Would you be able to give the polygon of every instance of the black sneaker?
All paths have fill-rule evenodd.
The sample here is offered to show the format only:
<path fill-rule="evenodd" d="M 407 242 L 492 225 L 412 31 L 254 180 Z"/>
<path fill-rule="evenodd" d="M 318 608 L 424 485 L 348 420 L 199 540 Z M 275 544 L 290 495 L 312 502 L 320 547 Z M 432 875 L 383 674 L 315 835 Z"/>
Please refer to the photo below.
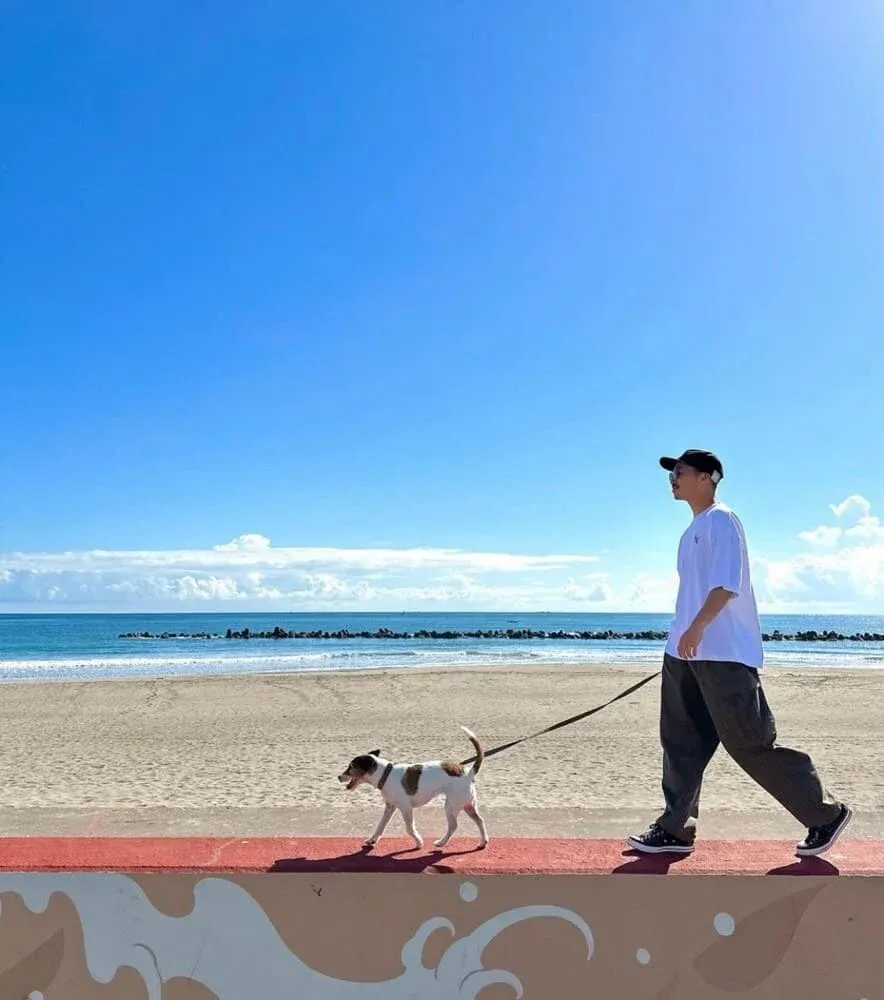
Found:
<path fill-rule="evenodd" d="M 694 852 L 694 845 L 674 837 L 666 832 L 658 824 L 653 824 L 646 833 L 639 835 L 630 835 L 627 839 L 628 845 L 639 852 L 654 854 L 673 852 L 683 854 L 688 854 Z"/>
<path fill-rule="evenodd" d="M 804 840 L 797 846 L 796 855 L 800 857 L 809 857 L 821 855 L 831 848 L 852 818 L 853 814 L 849 807 L 843 804 L 837 818 L 828 824 L 810 828 Z"/>

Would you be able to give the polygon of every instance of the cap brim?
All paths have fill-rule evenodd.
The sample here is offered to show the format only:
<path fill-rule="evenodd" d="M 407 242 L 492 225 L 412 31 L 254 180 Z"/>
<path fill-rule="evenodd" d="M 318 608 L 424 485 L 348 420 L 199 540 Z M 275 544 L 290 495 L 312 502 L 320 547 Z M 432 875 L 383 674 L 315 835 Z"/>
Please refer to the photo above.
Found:
<path fill-rule="evenodd" d="M 676 458 L 666 457 L 661 457 L 659 461 L 661 466 L 668 471 L 672 471 L 675 467 L 678 461 Z"/>

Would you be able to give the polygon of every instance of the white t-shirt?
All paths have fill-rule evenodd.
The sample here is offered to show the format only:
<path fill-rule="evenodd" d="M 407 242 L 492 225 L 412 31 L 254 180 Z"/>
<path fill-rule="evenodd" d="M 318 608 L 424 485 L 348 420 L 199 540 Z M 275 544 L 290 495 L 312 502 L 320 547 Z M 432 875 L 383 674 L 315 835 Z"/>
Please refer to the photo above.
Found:
<path fill-rule="evenodd" d="M 756 668 L 763 666 L 763 651 L 760 623 L 751 580 L 747 546 L 743 527 L 739 519 L 726 505 L 716 502 L 711 507 L 695 516 L 680 540 L 678 554 L 679 587 L 674 618 L 671 624 L 666 650 L 671 656 L 678 657 L 678 641 L 697 615 L 712 589 L 721 587 L 735 595 L 707 626 L 695 655 L 698 660 L 734 661 Z"/>

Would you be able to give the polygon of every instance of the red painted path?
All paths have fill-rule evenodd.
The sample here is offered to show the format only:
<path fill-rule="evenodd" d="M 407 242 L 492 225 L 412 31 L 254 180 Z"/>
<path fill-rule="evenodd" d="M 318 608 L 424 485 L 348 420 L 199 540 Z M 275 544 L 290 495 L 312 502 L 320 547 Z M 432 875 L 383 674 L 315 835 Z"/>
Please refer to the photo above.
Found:
<path fill-rule="evenodd" d="M 794 856 L 794 842 L 749 841 L 745 842 L 706 841 L 691 856 L 642 856 L 630 851 L 622 840 L 497 838 L 484 850 L 478 850 L 471 839 L 454 840 L 442 851 L 429 846 L 415 852 L 405 840 L 386 839 L 370 853 L 355 839 L 333 838 L 99 838 L 0 838 L 0 871 L 253 872 L 392 872 L 473 875 L 490 874 L 565 874 L 884 875 L 884 843 L 875 841 L 842 841 L 822 858 L 800 860 Z"/>

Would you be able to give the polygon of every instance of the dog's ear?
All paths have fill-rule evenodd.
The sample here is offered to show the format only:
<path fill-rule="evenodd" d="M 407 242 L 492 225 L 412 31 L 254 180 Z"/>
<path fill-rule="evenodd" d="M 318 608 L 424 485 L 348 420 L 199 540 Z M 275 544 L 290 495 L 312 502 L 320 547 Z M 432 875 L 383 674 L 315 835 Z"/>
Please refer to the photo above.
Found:
<path fill-rule="evenodd" d="M 370 751 L 370 755 L 375 757 L 379 757 L 381 755 L 381 751 L 380 749 L 377 749 Z"/>

